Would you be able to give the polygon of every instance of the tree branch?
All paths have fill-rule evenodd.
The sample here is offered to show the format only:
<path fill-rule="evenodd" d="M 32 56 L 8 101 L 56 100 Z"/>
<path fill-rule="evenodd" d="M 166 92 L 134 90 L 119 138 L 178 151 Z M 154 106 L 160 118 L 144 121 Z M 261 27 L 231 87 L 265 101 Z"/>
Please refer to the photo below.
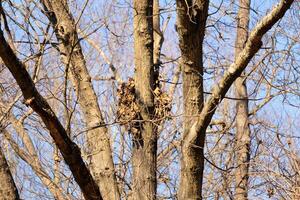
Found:
<path fill-rule="evenodd" d="M 24 103 L 32 108 L 42 119 L 50 133 L 55 143 L 60 150 L 63 157 L 70 169 L 76 181 L 80 187 L 83 194 L 86 199 L 102 199 L 99 189 L 97 185 L 93 179 L 90 173 L 81 156 L 80 150 L 78 146 L 70 140 L 64 128 L 53 111 L 50 106 L 47 102 L 40 94 L 37 90 L 32 80 L 23 63 L 18 59 L 10 46 L 5 39 L 1 30 L 0 31 L 0 56 L 7 67 L 10 71 L 20 87 L 24 97 Z"/>
<path fill-rule="evenodd" d="M 222 79 L 213 87 L 211 96 L 205 104 L 200 116 L 195 124 L 194 123 L 197 134 L 191 137 L 190 143 L 195 144 L 202 143 L 198 141 L 200 135 L 204 134 L 215 112 L 217 107 L 220 103 L 231 86 L 235 80 L 239 77 L 250 61 L 262 46 L 262 38 L 266 32 L 272 28 L 275 23 L 279 21 L 290 7 L 295 0 L 281 0 L 272 10 L 272 11 L 261 20 L 251 32 L 247 42 L 245 46 L 237 58 L 235 62 L 231 64 L 229 68 L 225 73 Z"/>

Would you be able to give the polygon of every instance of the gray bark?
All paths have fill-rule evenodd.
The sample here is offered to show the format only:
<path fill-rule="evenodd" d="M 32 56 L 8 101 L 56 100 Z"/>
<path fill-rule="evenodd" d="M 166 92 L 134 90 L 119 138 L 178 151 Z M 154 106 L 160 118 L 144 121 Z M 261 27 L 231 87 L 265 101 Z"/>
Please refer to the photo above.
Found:
<path fill-rule="evenodd" d="M 248 192 L 248 186 L 250 154 L 250 129 L 248 119 L 249 114 L 248 105 L 248 98 L 246 82 L 246 78 L 242 75 L 236 79 L 235 83 L 234 83 L 236 95 L 237 100 L 236 103 L 236 142 L 235 146 L 236 154 L 236 160 L 237 168 L 235 174 L 235 199 L 240 200 L 246 200 Z M 250 12 L 250 0 L 239 0 L 239 10 L 237 18 L 237 32 L 235 48 L 235 54 L 237 60 L 239 54 L 243 49 L 248 37 L 248 31 Z"/>
<path fill-rule="evenodd" d="M 5 157 L 2 151 L 1 146 L 0 149 L 0 185 L 1 183 L 0 190 L 0 200 L 19 200 L 19 196 L 18 191 L 15 184 L 10 170 Z"/>
<path fill-rule="evenodd" d="M 160 64 L 161 64 L 160 57 L 162 44 L 164 39 L 163 36 L 163 32 L 161 31 L 160 24 L 160 13 L 159 0 L 153 0 L 153 55 L 154 73 L 154 78 L 157 82 L 158 81 L 159 72 Z M 159 83 L 155 83 L 157 84 Z"/>
<path fill-rule="evenodd" d="M 203 107 L 203 51 L 203 43 L 205 32 L 205 28 L 208 11 L 208 7 L 209 1 L 203 0 L 189 1 L 183 0 L 177 0 L 177 29 L 179 37 L 179 44 L 181 51 L 181 65 L 183 76 L 183 87 L 184 109 L 184 130 L 182 138 L 181 177 L 178 198 L 183 200 L 186 199 L 201 199 L 201 189 L 203 177 L 202 170 L 203 172 L 203 148 L 199 148 L 198 144 L 194 146 L 189 146 L 189 141 L 187 138 L 189 134 Z M 197 141 L 197 143 L 204 143 L 204 136 Z"/>
<path fill-rule="evenodd" d="M 77 29 L 73 18 L 68 8 L 67 1 L 63 0 L 55 0 L 51 1 L 45 0 L 42 2 L 45 7 L 49 20 L 50 20 L 55 31 L 56 36 L 60 44 L 59 48 L 63 62 L 68 70 L 70 71 L 69 75 L 78 96 L 78 102 L 82 111 L 83 111 L 85 121 L 88 128 L 87 135 L 87 140 L 89 152 L 89 156 L 91 160 L 91 164 L 90 168 L 94 178 L 100 189 L 102 195 L 104 199 L 111 200 L 120 199 L 120 194 L 118 188 L 112 156 L 112 152 L 110 144 L 110 138 L 100 109 L 97 97 L 93 88 L 82 50 L 78 37 Z"/>
<path fill-rule="evenodd" d="M 75 143 L 70 140 L 66 131 L 60 122 L 50 106 L 44 98 L 40 94 L 37 90 L 29 74 L 26 69 L 25 65 L 18 59 L 12 49 L 4 38 L 2 30 L 0 33 L 0 55 L 5 65 L 9 70 L 17 82 L 22 92 L 24 99 L 24 103 L 32 108 L 41 118 L 45 125 L 49 131 L 52 138 L 59 149 L 66 163 L 69 167 L 85 198 L 91 200 L 101 200 L 102 198 L 98 186 L 91 175 L 89 170 L 82 159 L 80 149 Z"/>
<path fill-rule="evenodd" d="M 224 74 L 220 81 L 214 85 L 212 89 L 212 93 L 208 99 L 205 103 L 203 108 L 201 112 L 196 121 L 192 124 L 191 128 L 184 138 L 183 144 L 183 148 L 191 150 L 186 153 L 182 150 L 186 160 L 189 162 L 189 160 L 195 160 L 194 169 L 199 169 L 200 177 L 202 178 L 203 171 L 204 167 L 204 160 L 203 151 L 205 139 L 206 132 L 207 128 L 210 123 L 213 116 L 218 106 L 233 83 L 242 73 L 250 61 L 262 46 L 262 38 L 266 32 L 270 30 L 275 23 L 279 21 L 290 7 L 295 0 L 281 0 L 256 26 L 251 32 L 245 45 L 245 46 L 238 56 L 234 63 L 231 64 L 229 68 Z M 197 149 L 202 152 L 197 161 L 194 153 Z M 187 197 L 187 199 L 202 199 L 202 196 L 196 196 L 192 197 Z M 199 184 L 199 180 L 194 180 L 193 184 Z M 180 184 L 182 185 L 179 187 L 189 187 L 189 185 Z M 178 196 L 181 200 L 181 191 Z M 201 190 L 202 184 L 197 189 Z M 196 194 L 201 195 L 201 191 Z M 188 163 L 186 166 L 190 166 Z"/>
<path fill-rule="evenodd" d="M 134 57 L 135 69 L 135 89 L 137 101 L 140 109 L 140 120 L 143 120 L 138 126 L 138 132 L 133 137 L 133 153 L 132 157 L 133 173 L 133 192 L 132 197 L 134 200 L 147 199 L 156 199 L 156 182 L 157 138 L 156 125 L 151 121 L 154 117 L 154 98 L 153 94 L 156 84 L 153 60 L 153 19 L 152 15 L 153 11 L 153 0 L 134 0 L 134 47 L 135 53 Z"/>

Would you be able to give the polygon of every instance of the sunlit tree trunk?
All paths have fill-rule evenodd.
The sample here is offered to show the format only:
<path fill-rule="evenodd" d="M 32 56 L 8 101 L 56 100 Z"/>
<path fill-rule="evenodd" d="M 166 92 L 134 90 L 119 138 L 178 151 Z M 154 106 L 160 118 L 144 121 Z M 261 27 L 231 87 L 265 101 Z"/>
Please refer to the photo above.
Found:
<path fill-rule="evenodd" d="M 50 20 L 55 31 L 56 36 L 60 44 L 59 47 L 62 59 L 66 67 L 66 73 L 69 75 L 78 96 L 78 102 L 84 115 L 84 119 L 88 128 L 87 134 L 87 140 L 89 152 L 89 156 L 91 160 L 91 164 L 90 168 L 94 178 L 100 188 L 101 193 L 104 199 L 112 199 L 110 200 L 120 199 L 120 194 L 118 188 L 112 156 L 112 152 L 110 144 L 110 138 L 98 103 L 98 99 L 93 88 L 90 75 L 86 65 L 86 63 L 78 37 L 76 24 L 69 10 L 67 1 L 63 0 L 58 0 L 50 1 L 46 0 L 42 2 L 45 7 L 49 20 Z"/>
<path fill-rule="evenodd" d="M 157 183 L 156 179 L 157 141 L 157 137 L 156 126 L 152 121 L 154 117 L 154 98 L 153 93 L 156 84 L 153 60 L 153 0 L 134 0 L 134 49 L 135 53 L 134 57 L 135 69 L 135 89 L 137 101 L 140 109 L 140 120 L 138 133 L 133 135 L 133 153 L 132 157 L 133 173 L 133 192 L 132 197 L 134 200 L 147 199 L 156 199 L 156 187 Z"/>
<path fill-rule="evenodd" d="M 60 122 L 57 117 L 48 103 L 41 95 L 37 90 L 34 83 L 26 69 L 25 65 L 21 62 L 15 54 L 13 50 L 7 42 L 4 36 L 2 31 L 0 31 L 0 56 L 7 67 L 15 79 L 22 92 L 24 99 L 24 104 L 31 107 L 41 118 L 49 132 L 55 143 L 59 149 L 66 163 L 69 167 L 85 198 L 88 199 L 103 200 L 99 190 L 98 186 L 92 177 L 90 172 L 82 158 L 81 153 L 79 147 L 75 143 L 70 140 L 66 131 Z"/>
<path fill-rule="evenodd" d="M 182 200 L 187 199 L 201 199 L 201 190 L 203 175 L 203 167 L 204 163 L 203 154 L 203 149 L 197 144 L 204 143 L 204 135 L 197 141 L 195 145 L 190 146 L 188 136 L 203 107 L 203 43 L 205 32 L 205 28 L 208 10 L 208 6 L 209 2 L 205 0 L 188 1 L 184 0 L 177 0 L 177 29 L 179 37 L 179 44 L 181 51 L 181 64 L 183 76 L 183 87 L 184 109 L 184 130 L 182 138 L 183 140 L 182 147 L 181 170 L 181 179 L 178 197 Z"/>
<path fill-rule="evenodd" d="M 154 77 L 155 80 L 158 81 L 159 69 L 161 63 L 160 59 L 161 49 L 164 38 L 163 39 L 163 34 L 161 30 L 160 23 L 160 13 L 159 0 L 153 0 L 153 43 L 153 61 L 155 74 Z"/>
<path fill-rule="evenodd" d="M 249 35 L 248 39 L 244 47 L 235 60 L 225 72 L 222 78 L 212 87 L 210 96 L 204 104 L 202 110 L 198 116 L 193 122 L 190 129 L 184 132 L 182 144 L 181 177 L 179 192 L 179 199 L 202 199 L 201 195 L 204 164 L 204 157 L 203 153 L 206 131 L 218 106 L 231 86 L 238 77 L 240 77 L 250 61 L 262 46 L 262 38 L 266 32 L 270 30 L 275 23 L 279 21 L 290 7 L 295 0 L 282 0 L 273 8 L 271 12 L 262 19 L 256 26 Z M 178 0 L 177 5 L 185 6 L 187 1 L 182 1 L 180 5 Z M 190 36 L 190 33 L 184 29 L 182 33 Z M 199 2 L 199 6 L 205 6 L 203 1 L 201 5 Z M 186 11 L 181 14 L 186 15 Z M 178 29 L 180 35 L 180 26 Z M 180 20 L 180 15 L 177 19 Z M 192 52 L 196 51 L 193 48 Z M 181 59 L 184 59 L 183 54 Z M 181 25 L 179 21 L 178 26 Z M 190 46 L 185 46 L 186 48 Z"/>
<path fill-rule="evenodd" d="M 19 200 L 19 196 L 18 191 L 15 184 L 5 157 L 2 151 L 1 146 L 0 148 L 0 190 L 0 200 Z"/>
<path fill-rule="evenodd" d="M 238 77 L 234 83 L 236 96 L 239 100 L 236 101 L 236 142 L 235 146 L 236 152 L 236 160 L 237 168 L 235 174 L 235 199 L 240 200 L 246 200 L 248 191 L 249 164 L 250 160 L 250 131 L 248 119 L 249 114 L 248 107 L 248 97 L 246 83 L 246 79 L 243 72 L 242 76 Z M 237 59 L 240 53 L 244 47 L 248 37 L 248 32 L 250 9 L 250 0 L 239 0 L 239 9 L 237 19 L 237 33 L 235 47 L 235 59 Z"/>

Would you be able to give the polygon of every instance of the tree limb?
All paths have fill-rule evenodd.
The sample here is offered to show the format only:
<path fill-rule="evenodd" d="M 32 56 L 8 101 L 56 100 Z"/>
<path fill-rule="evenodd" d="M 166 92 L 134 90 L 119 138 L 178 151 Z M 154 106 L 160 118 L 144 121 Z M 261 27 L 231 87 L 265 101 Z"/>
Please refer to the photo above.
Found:
<path fill-rule="evenodd" d="M 32 108 L 42 119 L 50 133 L 55 143 L 60 150 L 63 157 L 70 169 L 76 181 L 80 187 L 85 198 L 88 199 L 102 199 L 99 189 L 97 185 L 93 179 L 90 173 L 81 156 L 80 149 L 75 143 L 71 141 L 66 132 L 66 131 L 60 122 L 48 103 L 40 94 L 37 90 L 32 80 L 23 63 L 18 59 L 10 46 L 7 42 L 3 35 L 3 31 L 0 31 L 0 56 L 7 67 L 10 71 L 20 87 L 24 97 L 24 103 Z"/>

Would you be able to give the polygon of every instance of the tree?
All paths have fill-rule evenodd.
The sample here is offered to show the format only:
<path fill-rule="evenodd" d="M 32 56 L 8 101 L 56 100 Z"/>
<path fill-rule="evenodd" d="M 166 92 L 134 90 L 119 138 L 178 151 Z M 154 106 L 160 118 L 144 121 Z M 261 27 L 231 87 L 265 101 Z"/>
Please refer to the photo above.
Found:
<path fill-rule="evenodd" d="M 247 199 L 248 189 L 249 166 L 250 158 L 250 130 L 248 116 L 249 116 L 248 101 L 248 96 L 247 91 L 246 80 L 245 75 L 237 78 L 235 82 L 236 98 L 242 100 L 237 100 L 236 105 L 236 146 L 237 168 L 235 181 L 236 183 L 236 190 L 235 199 Z M 246 1 L 241 0 L 239 3 L 239 9 L 237 19 L 237 34 L 236 38 L 235 51 L 236 59 L 246 43 L 248 38 L 248 33 L 250 10 L 250 0 L 244 0 Z"/>
<path fill-rule="evenodd" d="M 181 178 L 179 196 L 180 199 L 201 199 L 202 174 L 204 163 L 203 151 L 204 141 L 197 140 L 194 144 L 200 148 L 190 148 L 190 132 L 193 131 L 192 127 L 202 110 L 204 101 L 203 96 L 203 42 L 205 33 L 206 21 L 208 13 L 208 7 L 209 1 L 191 1 L 177 0 L 177 14 L 178 18 L 177 29 L 179 37 L 179 44 L 181 51 L 181 62 L 183 74 L 183 81 L 184 115 L 184 129 L 182 139 L 183 143 L 182 148 L 181 173 Z"/>
<path fill-rule="evenodd" d="M 203 177 L 204 156 L 203 153 L 206 131 L 216 110 L 216 109 L 233 83 L 241 74 L 255 54 L 261 47 L 262 43 L 261 39 L 264 34 L 280 19 L 289 8 L 294 1 L 281 1 L 268 15 L 263 18 L 251 32 L 245 46 L 233 64 L 231 64 L 227 71 L 226 71 L 221 79 L 212 89 L 212 93 L 209 99 L 204 104 L 203 108 L 200 113 L 196 121 L 192 125 L 189 131 L 187 136 L 184 136 L 183 141 L 187 144 L 185 148 L 192 152 L 199 152 L 199 156 L 194 156 L 193 153 L 182 151 L 183 155 L 189 161 L 184 165 L 189 166 L 195 166 L 200 169 L 199 172 L 199 179 L 192 179 L 192 185 L 197 185 L 197 189 L 192 193 L 188 193 L 187 195 L 193 198 L 198 199 L 202 198 L 200 193 L 202 185 L 200 181 Z M 185 184 L 184 187 L 189 187 L 190 185 Z M 192 172 L 189 173 L 193 174 Z"/>
<path fill-rule="evenodd" d="M 156 177 L 157 131 L 156 133 L 157 128 L 153 122 L 155 116 L 154 105 L 154 97 L 153 92 L 156 86 L 156 82 L 154 73 L 153 42 L 153 0 L 134 0 L 134 49 L 135 54 L 134 58 L 135 68 L 135 75 L 134 80 L 136 100 L 139 108 L 138 120 L 143 121 L 137 124 L 137 132 L 132 132 L 133 142 L 132 158 L 133 172 L 133 192 L 132 199 L 136 200 L 139 199 L 156 199 Z"/>
<path fill-rule="evenodd" d="M 3 153 L 1 149 L 0 150 L 0 180 L 2 184 L 2 186 L 0 190 L 0 199 L 7 199 L 18 200 L 19 198 L 18 192 L 12 176 L 8 165 Z"/>
<path fill-rule="evenodd" d="M 59 1 L 41 1 L 45 8 L 45 12 L 55 31 L 56 36 L 59 43 L 59 53 L 60 51 L 62 61 L 66 67 L 66 76 L 70 78 L 74 86 L 74 88 L 78 97 L 78 102 L 83 112 L 87 128 L 88 127 L 93 127 L 92 129 L 87 131 L 87 141 L 89 148 L 89 152 L 91 160 L 91 166 L 90 168 L 94 178 L 99 186 L 101 192 L 105 199 L 119 199 L 120 197 L 116 180 L 114 167 L 112 157 L 112 153 L 110 145 L 109 136 L 106 127 L 101 125 L 105 123 L 104 122 L 102 114 L 91 82 L 91 78 L 87 69 L 86 64 L 79 41 L 75 23 L 68 7 L 67 1 L 57 0 Z"/>
<path fill-rule="evenodd" d="M 0 104 L 1 144 L 4 154 L 11 149 L 12 156 L 0 155 L 14 170 L 8 171 L 8 165 L 1 165 L 1 178 L 8 178 L 8 187 L 15 198 L 52 199 L 215 199 L 227 198 L 246 199 L 260 194 L 262 198 L 283 194 L 293 196 L 298 189 L 289 184 L 278 184 L 286 182 L 298 184 L 297 163 L 298 153 L 294 144 L 279 132 L 292 129 L 283 124 L 278 125 L 272 122 L 272 116 L 262 116 L 260 112 L 272 110 L 266 104 L 276 105 L 286 95 L 298 94 L 297 87 L 288 81 L 285 75 L 297 71 L 297 67 L 288 70 L 280 65 L 292 66 L 297 64 L 296 45 L 297 36 L 285 33 L 280 26 L 290 21 L 283 17 L 294 1 L 282 0 L 253 26 L 249 25 L 249 20 L 267 12 L 265 8 L 251 15 L 250 1 L 240 0 L 238 19 L 234 19 L 236 6 L 232 2 L 176 0 L 176 4 L 155 0 L 134 0 L 132 6 L 122 0 L 113 2 L 93 1 L 40 0 L 36 1 L 2 1 L 0 12 L 1 17 L 0 56 L 4 64 L 0 66 Z M 275 131 L 277 136 L 263 138 L 264 132 Z M 272 162 L 276 167 L 271 170 L 269 166 Z M 281 41 L 288 41 L 285 47 Z M 173 15 L 177 16 L 176 24 Z M 32 191 L 27 185 L 34 187 Z M 297 16 L 290 12 L 290 16 Z"/>
<path fill-rule="evenodd" d="M 0 52 L 2 60 L 9 69 L 15 78 L 22 91 L 25 100 L 24 103 L 32 108 L 36 112 L 39 114 L 49 131 L 53 139 L 60 150 L 62 155 L 69 166 L 72 172 L 84 195 L 88 199 L 102 199 L 99 190 L 98 186 L 95 182 L 90 173 L 81 156 L 80 150 L 78 146 L 70 140 L 67 133 L 49 105 L 45 99 L 40 95 L 35 86 L 25 67 L 19 60 L 16 56 L 4 37 L 2 32 L 0 35 Z"/>

